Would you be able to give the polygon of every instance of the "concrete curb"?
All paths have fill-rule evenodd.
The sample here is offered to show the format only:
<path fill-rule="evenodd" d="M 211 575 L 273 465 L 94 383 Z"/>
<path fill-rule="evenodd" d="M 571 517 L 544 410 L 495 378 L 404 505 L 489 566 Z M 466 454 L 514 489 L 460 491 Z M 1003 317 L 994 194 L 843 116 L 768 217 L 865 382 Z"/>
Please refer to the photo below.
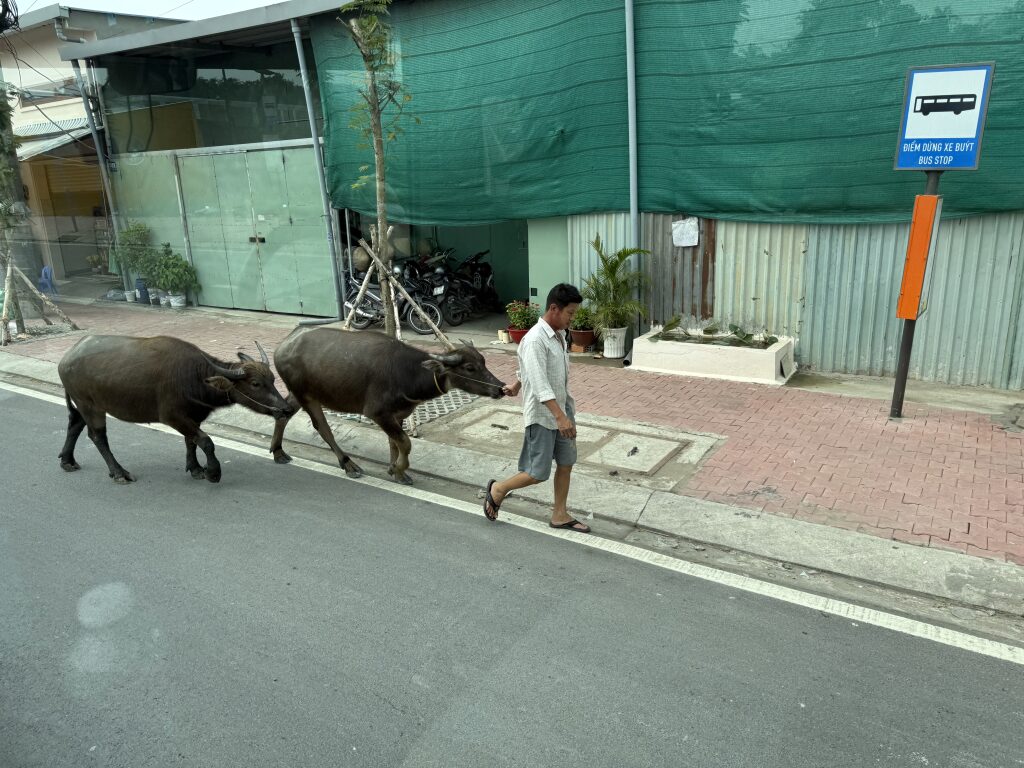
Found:
<path fill-rule="evenodd" d="M 643 487 L 629 486 L 584 472 L 574 473 L 571 506 L 574 512 L 657 533 L 745 553 L 879 585 L 1016 615 L 1024 615 L 1024 568 L 949 551 L 919 547 L 863 534 L 776 516 Z M 414 442 L 413 472 L 465 485 L 473 497 L 488 477 L 506 477 L 515 471 L 515 457 L 503 458 L 423 439 Z M 339 444 L 356 457 L 387 465 L 389 459 L 386 439 L 376 427 L 352 422 L 336 432 Z M 0 373 L 60 387 L 55 364 L 0 351 Z M 250 433 L 255 443 L 269 445 L 272 421 L 240 408 L 223 410 L 212 415 L 208 423 Z M 285 439 L 322 448 L 324 444 L 307 419 L 296 418 L 289 425 Z M 519 497 L 542 504 L 551 503 L 550 483 L 516 492 Z M 473 477 L 465 477 L 469 467 Z"/>

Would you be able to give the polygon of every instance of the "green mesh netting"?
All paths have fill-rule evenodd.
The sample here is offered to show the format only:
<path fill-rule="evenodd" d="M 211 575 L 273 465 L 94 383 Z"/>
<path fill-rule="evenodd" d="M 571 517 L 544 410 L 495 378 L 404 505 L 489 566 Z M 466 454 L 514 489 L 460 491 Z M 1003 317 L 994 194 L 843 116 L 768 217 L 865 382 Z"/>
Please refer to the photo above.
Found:
<path fill-rule="evenodd" d="M 907 68 L 913 66 L 996 61 L 979 171 L 944 173 L 940 189 L 946 217 L 1024 208 L 1024 124 L 1018 118 L 1024 74 L 1024 0 L 903 0 L 635 0 L 640 208 L 652 212 L 685 212 L 709 217 L 775 221 L 874 222 L 909 219 L 913 195 L 924 190 L 924 174 L 892 171 Z M 622 1 L 439 0 L 396 4 L 390 18 L 401 45 L 403 82 L 414 97 L 411 108 L 423 124 L 405 123 L 406 133 L 388 147 L 389 206 L 392 218 L 413 223 L 455 225 L 629 208 L 624 14 Z M 313 37 L 326 116 L 325 143 L 333 202 L 365 212 L 374 210 L 373 187 L 350 189 L 373 154 L 355 149 L 361 138 L 347 124 L 362 63 L 334 15 L 314 20 Z"/>
<path fill-rule="evenodd" d="M 401 81 L 413 97 L 402 123 L 406 132 L 386 147 L 389 217 L 415 224 L 461 225 L 628 208 L 628 173 L 624 30 L 621 0 L 580 0 L 573 2 L 440 0 L 394 5 L 389 18 L 400 46 Z M 350 125 L 350 111 L 365 70 L 354 46 L 334 15 L 314 19 L 311 28 L 325 114 L 324 140 L 332 203 L 369 213 L 375 209 L 373 181 L 357 191 L 350 187 L 361 176 L 360 166 L 373 163 L 372 151 L 356 149 L 362 139 Z M 418 126 L 407 115 L 420 117 Z"/>

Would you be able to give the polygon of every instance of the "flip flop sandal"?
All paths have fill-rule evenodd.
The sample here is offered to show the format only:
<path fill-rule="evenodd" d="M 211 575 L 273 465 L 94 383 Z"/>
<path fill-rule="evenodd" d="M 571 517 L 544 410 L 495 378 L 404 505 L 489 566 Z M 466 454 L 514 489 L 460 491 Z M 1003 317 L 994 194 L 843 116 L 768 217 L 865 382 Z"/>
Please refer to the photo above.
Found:
<path fill-rule="evenodd" d="M 549 523 L 550 527 L 558 529 L 565 529 L 583 533 L 590 533 L 592 528 L 574 519 L 571 519 L 565 523 L 559 524 Z"/>
<path fill-rule="evenodd" d="M 486 489 L 486 493 L 483 508 L 484 513 L 487 519 L 496 522 L 500 506 L 493 498 L 491 491 L 492 486 L 497 482 L 493 479 L 488 482 Z"/>

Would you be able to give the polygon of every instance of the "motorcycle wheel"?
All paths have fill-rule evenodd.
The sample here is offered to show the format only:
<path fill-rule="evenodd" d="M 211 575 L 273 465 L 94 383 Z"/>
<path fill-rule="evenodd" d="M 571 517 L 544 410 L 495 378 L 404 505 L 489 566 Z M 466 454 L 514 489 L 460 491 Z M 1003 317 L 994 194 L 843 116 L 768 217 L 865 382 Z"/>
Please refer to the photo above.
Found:
<path fill-rule="evenodd" d="M 452 327 L 460 326 L 469 316 L 468 310 L 463 307 L 460 303 L 456 304 L 451 302 L 445 302 L 442 307 L 442 314 L 445 322 Z"/>
<path fill-rule="evenodd" d="M 360 330 L 366 329 L 372 322 L 372 318 L 361 315 L 357 312 L 352 318 L 351 327 Z M 361 308 L 365 308 L 365 303 L 359 307 Z M 348 313 L 348 309 L 346 309 L 346 318 Z"/>
<path fill-rule="evenodd" d="M 415 333 L 422 335 L 433 335 L 434 331 L 432 329 L 411 306 L 406 311 L 405 320 Z M 443 322 L 442 312 L 439 307 L 432 301 L 424 300 L 419 302 L 420 306 L 424 311 L 439 328 Z"/>

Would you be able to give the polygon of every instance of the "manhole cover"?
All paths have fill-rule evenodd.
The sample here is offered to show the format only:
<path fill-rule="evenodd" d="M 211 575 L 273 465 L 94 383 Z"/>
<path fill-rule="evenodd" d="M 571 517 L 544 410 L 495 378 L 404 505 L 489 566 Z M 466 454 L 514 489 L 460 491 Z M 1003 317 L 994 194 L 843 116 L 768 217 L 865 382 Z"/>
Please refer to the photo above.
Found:
<path fill-rule="evenodd" d="M 418 405 L 410 417 L 403 422 L 403 428 L 408 432 L 414 432 L 417 427 L 452 413 L 472 403 L 479 396 L 469 394 L 461 390 L 456 389 L 448 392 L 443 395 Z M 371 420 L 362 415 L 331 411 L 327 411 L 326 415 L 329 423 L 332 419 L 349 420 L 369 424 L 374 424 Z"/>

